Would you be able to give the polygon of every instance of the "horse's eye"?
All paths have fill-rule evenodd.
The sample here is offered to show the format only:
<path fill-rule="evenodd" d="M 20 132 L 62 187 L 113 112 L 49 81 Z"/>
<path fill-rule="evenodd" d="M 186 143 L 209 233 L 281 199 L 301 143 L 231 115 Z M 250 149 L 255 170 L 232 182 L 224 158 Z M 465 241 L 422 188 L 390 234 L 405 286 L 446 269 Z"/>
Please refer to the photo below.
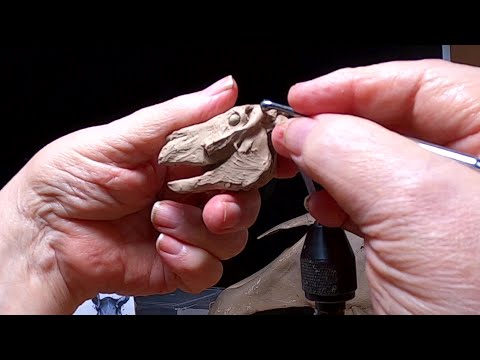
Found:
<path fill-rule="evenodd" d="M 241 118 L 239 114 L 235 112 L 234 113 L 230 115 L 228 121 L 230 126 L 235 126 L 239 124 Z"/>

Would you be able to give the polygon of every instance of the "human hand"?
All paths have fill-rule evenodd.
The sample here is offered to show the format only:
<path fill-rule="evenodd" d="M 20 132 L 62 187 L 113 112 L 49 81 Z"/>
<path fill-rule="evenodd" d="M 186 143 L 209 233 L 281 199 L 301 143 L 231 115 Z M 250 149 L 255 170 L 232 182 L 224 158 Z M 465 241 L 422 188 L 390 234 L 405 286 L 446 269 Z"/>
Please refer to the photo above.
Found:
<path fill-rule="evenodd" d="M 182 96 L 142 110 L 106 125 L 81 130 L 54 141 L 37 153 L 0 193 L 1 214 L 7 225 L 0 233 L 0 312 L 33 313 L 72 313 L 80 303 L 100 292 L 139 295 L 166 293 L 179 288 L 185 291 L 196 293 L 214 285 L 222 275 L 222 261 L 237 255 L 245 246 L 248 236 L 247 228 L 253 224 L 259 212 L 260 200 L 258 191 L 188 196 L 175 195 L 166 188 L 167 181 L 186 176 L 197 175 L 196 170 L 185 168 L 166 168 L 157 164 L 157 157 L 169 134 L 177 129 L 204 121 L 230 108 L 235 103 L 238 91 L 233 78 L 226 77 L 203 91 Z"/>
<path fill-rule="evenodd" d="M 415 137 L 477 156 L 480 152 L 480 69 L 439 60 L 394 62 L 337 71 L 310 81 L 294 85 L 289 91 L 289 103 L 296 111 L 312 117 L 295 119 L 273 131 L 273 143 L 279 153 L 294 160 L 300 168 L 327 190 L 315 193 L 308 201 L 307 206 L 312 215 L 324 226 L 341 227 L 365 238 L 366 264 L 374 311 L 381 314 L 477 314 L 480 310 L 480 175 L 466 166 L 431 153 L 399 134 Z"/>

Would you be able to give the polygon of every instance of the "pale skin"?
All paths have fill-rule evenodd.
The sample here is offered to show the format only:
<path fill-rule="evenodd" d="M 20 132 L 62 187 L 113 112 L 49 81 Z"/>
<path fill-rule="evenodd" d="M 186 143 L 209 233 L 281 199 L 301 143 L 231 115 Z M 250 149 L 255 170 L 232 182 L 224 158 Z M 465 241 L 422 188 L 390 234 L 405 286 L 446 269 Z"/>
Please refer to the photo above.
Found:
<path fill-rule="evenodd" d="M 396 62 L 339 71 L 292 87 L 289 93 L 289 102 L 294 109 L 315 119 L 297 119 L 273 130 L 274 146 L 281 155 L 292 160 L 326 189 L 310 198 L 306 205 L 319 222 L 328 226 L 341 226 L 365 238 L 367 270 L 375 313 L 384 314 L 467 314 L 480 312 L 480 204 L 480 174 L 457 163 L 429 153 L 397 133 L 416 137 L 475 155 L 480 155 L 480 69 L 430 60 L 414 62 Z M 258 191 L 240 193 L 181 198 L 164 190 L 168 179 L 192 176 L 192 170 L 172 172 L 156 164 L 156 157 L 171 131 L 205 120 L 232 107 L 236 101 L 237 88 L 232 78 L 226 78 L 202 92 L 186 95 L 140 111 L 110 124 L 73 133 L 46 146 L 0 191 L 0 313 L 71 313 L 83 301 L 102 291 L 133 295 L 169 292 L 177 288 L 198 292 L 216 283 L 222 274 L 221 260 L 237 255 L 245 246 L 248 227 L 255 221 L 260 205 Z M 296 171 L 289 162 L 281 161 L 278 176 L 291 176 Z"/>
<path fill-rule="evenodd" d="M 293 86 L 289 93 L 289 103 L 297 111 L 314 119 L 299 118 L 273 130 L 274 146 L 280 154 L 295 161 L 298 166 L 320 183 L 326 191 L 316 193 L 305 202 L 313 216 L 326 226 L 340 226 L 365 238 L 366 266 L 374 311 L 379 314 L 480 314 L 480 173 L 458 163 L 428 152 L 398 133 L 447 146 L 476 156 L 480 156 L 480 69 L 438 60 L 423 60 L 414 62 L 395 62 L 342 70 Z"/>
<path fill-rule="evenodd" d="M 223 272 L 221 261 L 237 255 L 246 245 L 249 227 L 254 223 L 260 208 L 259 190 L 246 192 L 181 196 L 168 191 L 166 184 L 169 180 L 197 175 L 199 170 L 183 168 L 167 169 L 156 161 L 168 135 L 175 130 L 204 121 L 231 108 L 236 102 L 238 91 L 234 78 L 228 76 L 202 91 L 177 97 L 166 102 L 143 109 L 109 124 L 86 129 L 70 134 L 51 143 L 38 152 L 0 192 L 0 265 L 0 314 L 71 314 L 83 302 L 100 292 L 133 295 L 163 294 L 179 289 L 195 294 L 217 283 Z M 278 176 L 291 176 L 295 170 L 287 164 L 283 172 L 279 166 Z"/>

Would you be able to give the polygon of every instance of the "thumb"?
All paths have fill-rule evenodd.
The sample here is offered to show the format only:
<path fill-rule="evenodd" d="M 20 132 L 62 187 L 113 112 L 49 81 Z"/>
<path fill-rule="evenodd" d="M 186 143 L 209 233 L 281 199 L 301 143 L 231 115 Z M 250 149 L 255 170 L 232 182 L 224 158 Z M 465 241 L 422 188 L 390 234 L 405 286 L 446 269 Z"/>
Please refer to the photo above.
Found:
<path fill-rule="evenodd" d="M 165 143 L 167 136 L 175 130 L 201 122 L 227 110 L 235 104 L 238 93 L 237 85 L 232 76 L 227 76 L 211 85 L 207 88 L 200 91 L 180 96 L 156 105 L 141 109 L 132 114 L 107 125 L 106 136 L 113 144 L 115 149 L 130 149 L 135 149 L 137 163 L 157 155 Z M 124 152 L 120 161 L 125 161 Z M 116 154 L 110 154 L 114 159 Z M 144 158 L 138 158 L 139 153 Z"/>
<path fill-rule="evenodd" d="M 418 207 L 430 208 L 441 198 L 456 197 L 456 200 L 445 200 L 443 204 L 449 201 L 457 201 L 462 188 L 477 189 L 478 174 L 463 165 L 424 150 L 414 142 L 373 122 L 353 116 L 343 115 L 322 114 L 312 119 L 303 118 L 295 119 L 288 123 L 283 130 L 277 128 L 273 134 L 275 147 L 281 154 L 292 158 L 300 168 L 320 184 L 347 214 L 353 222 L 360 226 L 371 223 L 373 213 L 376 213 L 376 219 L 386 214 L 398 215 L 398 219 L 404 214 L 418 213 Z"/>

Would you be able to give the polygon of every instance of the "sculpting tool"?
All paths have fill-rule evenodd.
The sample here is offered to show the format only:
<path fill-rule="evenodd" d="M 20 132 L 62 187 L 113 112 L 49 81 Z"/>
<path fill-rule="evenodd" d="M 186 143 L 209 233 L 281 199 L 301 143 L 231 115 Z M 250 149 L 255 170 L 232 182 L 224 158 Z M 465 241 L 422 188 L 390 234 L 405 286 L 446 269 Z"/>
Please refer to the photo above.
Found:
<path fill-rule="evenodd" d="M 301 271 L 302 285 L 306 298 L 316 303 L 316 315 L 344 315 L 346 301 L 353 299 L 357 288 L 355 256 L 344 231 L 340 228 L 327 228 L 315 222 L 309 229 L 307 233 L 301 255 Z M 459 162 L 476 170 L 480 170 L 480 160 L 473 156 L 417 139 L 408 137 L 421 147 L 433 153 Z M 260 103 L 263 112 L 273 109 L 289 117 L 309 117 L 294 111 L 291 107 L 275 103 L 269 100 L 265 100 Z M 312 179 L 302 173 L 303 178 L 309 194 L 316 190 Z"/>
<path fill-rule="evenodd" d="M 330 228 L 322 226 L 315 221 L 308 229 L 300 258 L 302 287 L 308 300 L 315 302 L 315 315 L 344 315 L 347 301 L 354 298 L 357 287 L 355 256 L 345 232 L 340 228 Z M 295 112 L 290 107 L 275 103 L 269 100 L 263 100 L 260 105 L 263 111 L 274 109 L 289 117 L 302 115 Z M 302 172 L 301 173 L 309 195 L 317 191 L 312 179 Z"/>
<path fill-rule="evenodd" d="M 429 151 L 450 159 L 455 160 L 477 170 L 480 170 L 480 159 L 470 155 L 445 147 L 414 138 L 407 137 L 417 143 L 421 147 Z M 292 117 L 309 117 L 294 111 L 291 107 L 276 103 L 269 100 L 263 100 L 260 104 L 261 108 L 265 111 L 273 109 L 283 113 L 287 116 Z"/>
<path fill-rule="evenodd" d="M 276 110 L 290 117 L 294 116 L 301 117 L 305 117 L 300 114 L 295 112 L 292 108 L 281 104 L 275 103 L 269 100 L 263 100 L 260 104 L 262 110 L 265 111 L 272 109 Z M 317 191 L 314 184 L 313 180 L 308 176 L 304 172 L 300 171 L 302 177 L 306 186 L 309 195 L 310 195 Z"/>

